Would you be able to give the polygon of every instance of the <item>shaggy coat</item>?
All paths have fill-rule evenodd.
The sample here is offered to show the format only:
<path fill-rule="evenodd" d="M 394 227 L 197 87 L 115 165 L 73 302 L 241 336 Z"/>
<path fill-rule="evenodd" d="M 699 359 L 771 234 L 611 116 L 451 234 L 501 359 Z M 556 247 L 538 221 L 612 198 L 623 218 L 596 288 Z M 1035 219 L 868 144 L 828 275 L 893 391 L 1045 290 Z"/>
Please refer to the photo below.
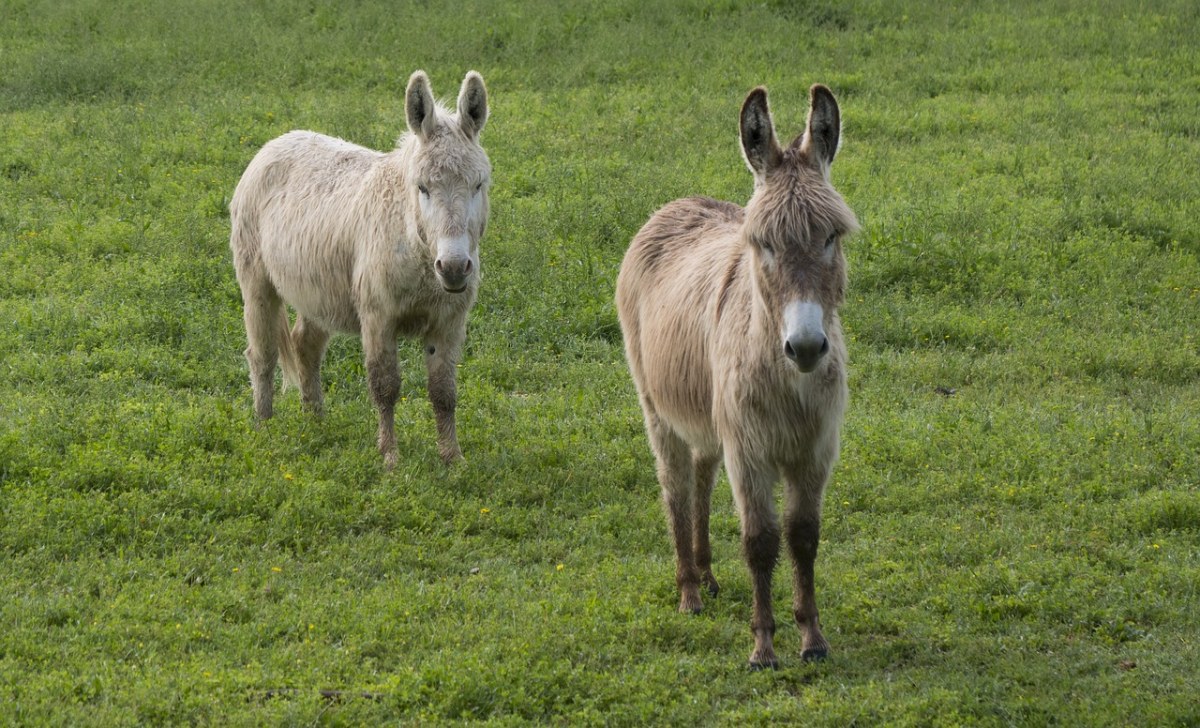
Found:
<path fill-rule="evenodd" d="M 477 140 L 488 116 L 487 93 L 481 76 L 473 71 L 465 75 L 454 114 L 435 103 L 426 74 L 417 70 L 409 79 L 405 100 L 408 129 L 392 152 L 382 153 L 313 132 L 293 131 L 267 143 L 249 164 L 231 199 L 231 248 L 243 302 L 256 415 L 264 420 L 272 415 L 273 381 L 277 360 L 283 366 L 285 381 L 299 385 L 305 406 L 319 413 L 323 405 L 320 365 L 332 332 L 361 335 L 371 395 L 379 413 L 378 446 L 389 468 L 397 462 L 393 410 L 399 393 L 396 337 L 420 338 L 424 345 L 429 397 L 435 414 L 440 455 L 447 462 L 461 458 L 455 427 L 456 388 L 455 371 L 465 338 L 467 314 L 475 301 L 480 277 L 479 244 L 488 218 L 489 159 Z M 298 316 L 290 331 L 286 303 Z"/>
<path fill-rule="evenodd" d="M 616 298 L 629 364 L 644 414 L 676 553 L 681 612 L 699 612 L 702 582 L 713 596 L 719 589 L 712 572 L 708 525 L 711 490 L 723 455 L 741 522 L 743 549 L 753 580 L 753 667 L 776 666 L 770 584 L 782 536 L 774 506 L 773 484 L 782 476 L 786 486 L 784 535 L 795 566 L 794 615 L 802 633 L 805 659 L 824 657 L 829 647 L 820 630 L 812 580 L 823 493 L 838 452 L 839 429 L 847 399 L 845 346 L 837 311 L 847 284 L 842 238 L 857 229 L 856 218 L 829 182 L 829 170 L 839 144 L 840 118 L 837 103 L 826 86 L 813 85 L 807 131 L 785 149 L 777 143 L 764 88 L 754 89 L 743 104 L 740 122 L 741 147 L 755 180 L 755 192 L 746 207 L 707 198 L 678 199 L 657 211 L 633 239 L 619 273 Z"/>

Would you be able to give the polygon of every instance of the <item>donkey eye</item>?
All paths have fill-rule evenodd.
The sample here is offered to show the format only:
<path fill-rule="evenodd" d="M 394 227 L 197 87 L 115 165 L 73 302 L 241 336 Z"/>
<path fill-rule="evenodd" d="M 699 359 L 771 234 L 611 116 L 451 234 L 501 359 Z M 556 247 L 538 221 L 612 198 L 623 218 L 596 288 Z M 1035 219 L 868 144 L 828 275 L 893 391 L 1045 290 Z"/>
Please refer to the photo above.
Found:
<path fill-rule="evenodd" d="M 768 255 L 774 255 L 774 249 L 771 243 L 766 241 L 761 241 L 760 245 L 764 253 Z"/>
<path fill-rule="evenodd" d="M 422 184 L 418 184 L 418 189 L 421 194 L 427 196 L 429 195 L 429 191 L 427 187 Z"/>
<path fill-rule="evenodd" d="M 832 235 L 825 241 L 825 247 L 827 250 L 831 248 L 836 243 L 837 239 L 837 235 Z"/>
<path fill-rule="evenodd" d="M 475 192 L 477 193 L 481 191 L 483 186 L 483 185 L 482 181 L 475 186 Z"/>

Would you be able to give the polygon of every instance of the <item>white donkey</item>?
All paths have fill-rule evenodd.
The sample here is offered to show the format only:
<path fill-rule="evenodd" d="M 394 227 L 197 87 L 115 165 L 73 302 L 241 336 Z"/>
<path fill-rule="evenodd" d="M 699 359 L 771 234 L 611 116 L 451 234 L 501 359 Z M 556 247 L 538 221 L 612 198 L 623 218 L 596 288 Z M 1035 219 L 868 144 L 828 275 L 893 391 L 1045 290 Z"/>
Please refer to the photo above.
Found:
<path fill-rule="evenodd" d="M 393 412 L 399 389 L 396 336 L 420 338 L 424 344 L 429 396 L 437 422 L 439 455 L 448 463 L 462 457 L 455 430 L 456 367 L 465 340 L 467 315 L 476 298 L 480 276 L 479 243 L 487 224 L 490 163 L 477 139 L 488 117 L 487 92 L 481 75 L 471 70 L 463 80 L 454 114 L 435 102 L 426 73 L 416 70 L 408 81 L 405 103 L 408 130 L 391 153 L 382 153 L 313 132 L 293 131 L 267 143 L 250 163 L 231 198 L 231 249 L 242 294 L 256 416 L 271 417 L 276 361 L 282 364 L 285 380 L 299 385 L 305 406 L 319 413 L 323 405 L 320 366 L 331 332 L 347 332 L 362 338 L 370 391 L 379 413 L 378 446 L 389 468 L 397 462 Z M 290 328 L 285 303 L 297 310 L 296 326 Z"/>

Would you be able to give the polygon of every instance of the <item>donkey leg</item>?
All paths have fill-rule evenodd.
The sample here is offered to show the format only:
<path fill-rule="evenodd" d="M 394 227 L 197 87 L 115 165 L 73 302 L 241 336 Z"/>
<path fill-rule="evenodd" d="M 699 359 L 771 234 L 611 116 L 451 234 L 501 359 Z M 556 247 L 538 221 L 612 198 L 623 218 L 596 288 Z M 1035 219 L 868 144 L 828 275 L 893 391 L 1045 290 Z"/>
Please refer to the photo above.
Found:
<path fill-rule="evenodd" d="M 771 598 L 771 587 L 773 571 L 778 558 L 780 543 L 780 531 L 773 505 L 772 490 L 775 475 L 769 469 L 758 466 L 740 454 L 732 453 L 726 457 L 726 464 L 741 522 L 743 551 L 751 575 L 753 599 L 751 627 L 755 642 L 749 661 L 750 669 L 777 668 L 778 662 L 773 646 L 775 627 Z"/>
<path fill-rule="evenodd" d="M 696 566 L 700 573 L 700 578 L 710 595 L 714 597 L 719 593 L 719 585 L 711 570 L 712 556 L 709 527 L 711 504 L 711 495 L 720 459 L 720 455 L 705 455 L 694 451 L 693 458 L 695 485 L 695 498 L 693 502 L 693 544 Z"/>
<path fill-rule="evenodd" d="M 249 366 L 256 415 L 261 421 L 270 418 L 273 414 L 274 372 L 278 361 L 279 312 L 282 303 L 274 289 L 266 281 L 259 283 L 243 283 L 244 319 L 248 343 L 245 353 Z"/>
<path fill-rule="evenodd" d="M 317 415 L 323 414 L 323 392 L 321 384 L 320 371 L 321 364 L 331 334 L 318 325 L 302 316 L 298 316 L 291 334 L 295 347 L 299 366 L 300 384 L 303 405 Z"/>
<path fill-rule="evenodd" d="M 443 461 L 448 464 L 464 459 L 457 440 L 456 421 L 457 388 L 456 381 L 456 369 L 465 337 L 465 321 L 447 332 L 427 337 L 424 343 L 427 374 L 427 391 L 435 417 L 439 453 Z"/>
<path fill-rule="evenodd" d="M 400 381 L 397 362 L 395 328 L 388 323 L 363 321 L 362 326 L 363 347 L 370 391 L 379 416 L 378 439 L 378 448 L 384 459 L 385 468 L 391 469 L 396 465 L 398 457 L 396 447 L 394 425 L 394 408 L 399 395 Z"/>
<path fill-rule="evenodd" d="M 680 594 L 679 612 L 695 614 L 701 612 L 703 607 L 699 586 L 701 577 L 694 551 L 693 501 L 695 488 L 690 449 L 671 429 L 647 408 L 646 421 L 650 441 L 656 457 L 658 479 L 660 484 L 667 519 L 676 554 L 676 581 Z"/>
<path fill-rule="evenodd" d="M 829 651 L 829 644 L 820 630 L 819 613 L 815 598 L 814 565 L 818 550 L 823 492 L 828 473 L 827 467 L 812 467 L 797 473 L 789 473 L 786 478 L 787 482 L 785 525 L 788 546 L 793 563 L 794 590 L 793 613 L 802 636 L 802 660 L 817 660 L 825 658 Z"/>

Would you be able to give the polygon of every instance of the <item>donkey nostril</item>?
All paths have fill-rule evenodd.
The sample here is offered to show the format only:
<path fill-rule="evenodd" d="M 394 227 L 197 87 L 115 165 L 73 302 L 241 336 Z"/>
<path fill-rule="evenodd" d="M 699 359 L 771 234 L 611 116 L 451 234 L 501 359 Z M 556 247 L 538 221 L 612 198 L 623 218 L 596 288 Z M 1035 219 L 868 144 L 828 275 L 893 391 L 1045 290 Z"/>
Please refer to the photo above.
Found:
<path fill-rule="evenodd" d="M 435 268 L 437 272 L 441 273 L 443 269 L 443 264 L 441 259 L 437 259 L 435 262 Z"/>
<path fill-rule="evenodd" d="M 784 352 L 787 357 L 798 365 L 804 371 L 808 371 L 829 351 L 830 345 L 827 337 L 822 336 L 819 343 L 815 341 L 800 339 L 795 340 L 789 339 L 784 341 Z"/>
<path fill-rule="evenodd" d="M 464 271 L 464 276 L 469 275 L 472 269 L 472 261 L 469 257 L 465 262 Z"/>

